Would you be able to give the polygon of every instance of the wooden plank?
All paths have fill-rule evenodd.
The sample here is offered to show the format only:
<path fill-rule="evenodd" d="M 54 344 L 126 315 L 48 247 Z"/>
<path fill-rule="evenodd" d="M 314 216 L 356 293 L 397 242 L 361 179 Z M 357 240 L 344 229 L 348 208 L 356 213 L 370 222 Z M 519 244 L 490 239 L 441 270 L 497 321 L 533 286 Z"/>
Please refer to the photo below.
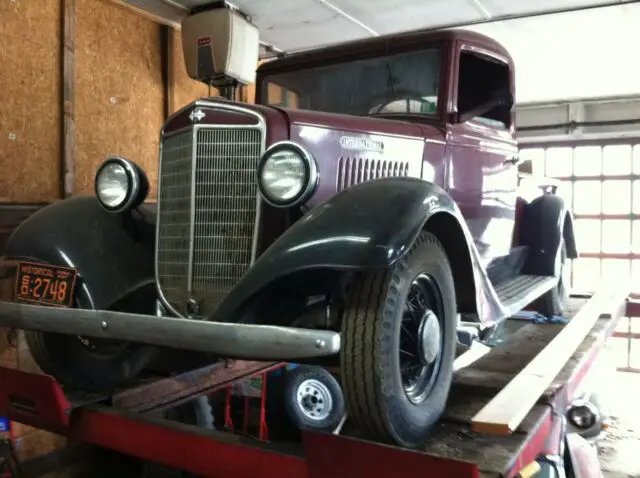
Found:
<path fill-rule="evenodd" d="M 599 319 L 609 317 L 617 310 L 628 294 L 628 289 L 623 288 L 626 292 L 622 293 L 619 287 L 614 291 L 604 288 L 596 293 L 551 342 L 530 362 L 480 411 L 472 418 L 472 427 L 475 432 L 496 435 L 509 435 L 517 428 L 553 381 Z"/>
<path fill-rule="evenodd" d="M 491 347 L 486 346 L 480 342 L 474 341 L 469 349 L 454 360 L 453 370 L 455 372 L 472 364 L 491 351 Z"/>
<path fill-rule="evenodd" d="M 61 68 L 62 96 L 61 102 L 62 108 L 61 114 L 63 119 L 62 124 L 62 132 L 61 193 L 61 197 L 66 198 L 73 195 L 75 187 L 75 147 L 76 133 L 75 110 L 75 50 L 76 36 L 75 31 L 76 15 L 75 0 L 62 0 L 63 17 L 62 28 L 62 64 Z"/>

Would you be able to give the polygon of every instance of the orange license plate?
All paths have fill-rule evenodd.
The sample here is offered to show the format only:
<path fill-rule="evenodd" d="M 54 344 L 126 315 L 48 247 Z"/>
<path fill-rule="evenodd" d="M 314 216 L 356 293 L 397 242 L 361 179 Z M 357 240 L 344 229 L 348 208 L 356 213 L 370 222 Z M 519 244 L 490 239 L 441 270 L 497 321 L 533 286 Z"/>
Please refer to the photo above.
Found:
<path fill-rule="evenodd" d="M 21 301 L 37 304 L 64 307 L 72 306 L 77 275 L 76 270 L 71 268 L 26 262 L 19 262 L 16 275 L 15 298 Z"/>

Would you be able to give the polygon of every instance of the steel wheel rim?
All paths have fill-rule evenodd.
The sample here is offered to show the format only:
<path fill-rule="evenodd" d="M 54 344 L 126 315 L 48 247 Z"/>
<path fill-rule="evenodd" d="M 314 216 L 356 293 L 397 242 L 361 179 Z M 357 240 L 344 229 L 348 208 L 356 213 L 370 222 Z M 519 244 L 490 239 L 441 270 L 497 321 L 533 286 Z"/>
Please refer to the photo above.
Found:
<path fill-rule="evenodd" d="M 400 376 L 403 389 L 410 402 L 417 405 L 425 401 L 432 391 L 436 381 L 442 360 L 442 350 L 444 345 L 443 308 L 442 295 L 434 279 L 429 274 L 421 274 L 412 281 L 402 313 L 399 340 Z"/>
<path fill-rule="evenodd" d="M 297 391 L 296 398 L 299 409 L 304 416 L 311 420 L 318 421 L 325 420 L 330 414 L 333 408 L 333 399 L 329 388 L 324 384 L 318 380 L 314 379 L 307 379 L 300 384 Z"/>

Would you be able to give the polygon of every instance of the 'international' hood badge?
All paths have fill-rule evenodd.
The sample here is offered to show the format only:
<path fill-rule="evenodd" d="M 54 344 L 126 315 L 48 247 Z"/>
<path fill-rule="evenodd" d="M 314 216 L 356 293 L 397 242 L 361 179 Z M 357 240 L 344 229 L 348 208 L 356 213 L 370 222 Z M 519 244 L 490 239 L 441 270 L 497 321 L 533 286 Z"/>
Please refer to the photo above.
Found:
<path fill-rule="evenodd" d="M 189 118 L 192 122 L 198 122 L 202 120 L 206 115 L 204 111 L 200 108 L 196 108 L 190 113 Z"/>

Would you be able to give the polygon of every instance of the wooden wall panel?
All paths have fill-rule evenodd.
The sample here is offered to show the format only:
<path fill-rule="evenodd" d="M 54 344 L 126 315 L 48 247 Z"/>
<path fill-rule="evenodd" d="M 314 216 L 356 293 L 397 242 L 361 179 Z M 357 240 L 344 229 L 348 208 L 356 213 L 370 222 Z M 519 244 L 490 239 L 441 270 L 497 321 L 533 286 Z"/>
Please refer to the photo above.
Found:
<path fill-rule="evenodd" d="M 59 66 L 60 56 L 60 27 L 61 15 L 60 2 L 52 0 L 20 0 L 16 1 L 0 1 L 0 22 L 2 26 L 2 45 L 0 49 L 0 167 L 0 202 L 39 203 L 58 199 L 60 187 L 60 114 L 59 110 L 60 84 Z"/>
<path fill-rule="evenodd" d="M 159 132 L 163 122 L 163 91 L 160 49 L 160 25 L 125 9 L 106 2 L 94 0 L 77 0 L 76 39 L 76 118 L 77 126 L 76 149 L 76 194 L 92 194 L 95 172 L 105 157 L 111 155 L 122 155 L 138 163 L 148 174 L 151 186 L 150 198 L 155 197 L 156 192 Z"/>

